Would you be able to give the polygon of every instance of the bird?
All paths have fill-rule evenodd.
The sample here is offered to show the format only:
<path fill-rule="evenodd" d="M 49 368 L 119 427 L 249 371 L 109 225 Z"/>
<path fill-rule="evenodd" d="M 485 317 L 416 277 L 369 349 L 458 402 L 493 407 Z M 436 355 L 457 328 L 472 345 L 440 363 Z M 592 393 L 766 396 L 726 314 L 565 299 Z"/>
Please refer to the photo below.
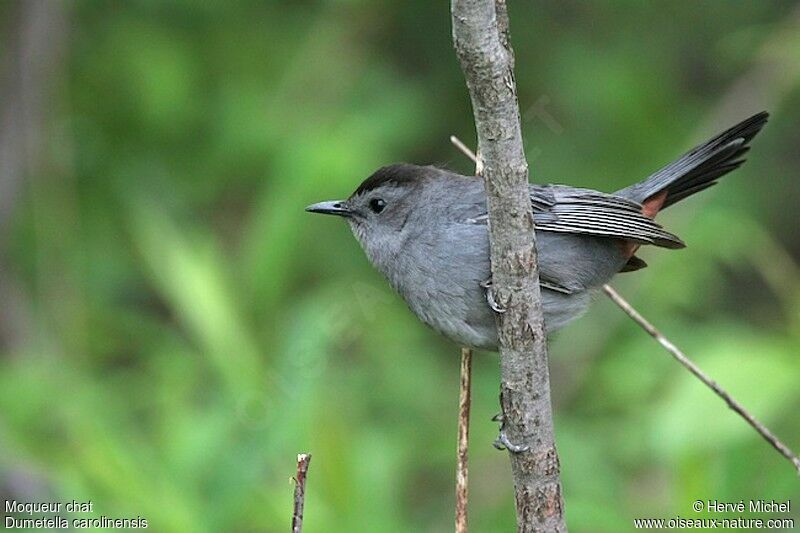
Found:
<path fill-rule="evenodd" d="M 465 347 L 494 351 L 498 349 L 495 313 L 504 311 L 492 299 L 487 206 L 484 180 L 436 167 L 401 163 L 381 167 L 362 182 L 346 200 L 318 202 L 305 208 L 309 212 L 344 217 L 372 265 L 380 271 L 417 317 L 440 334 Z M 613 193 L 555 184 L 528 184 L 535 230 L 544 321 L 548 336 L 583 314 L 598 290 L 618 273 L 640 270 L 648 265 L 636 255 L 640 247 L 648 245 L 670 249 L 684 248 L 686 243 L 655 221 L 657 213 L 717 183 L 718 179 L 742 165 L 750 143 L 768 120 L 768 112 L 759 112 L 696 147 L 643 180 Z"/>

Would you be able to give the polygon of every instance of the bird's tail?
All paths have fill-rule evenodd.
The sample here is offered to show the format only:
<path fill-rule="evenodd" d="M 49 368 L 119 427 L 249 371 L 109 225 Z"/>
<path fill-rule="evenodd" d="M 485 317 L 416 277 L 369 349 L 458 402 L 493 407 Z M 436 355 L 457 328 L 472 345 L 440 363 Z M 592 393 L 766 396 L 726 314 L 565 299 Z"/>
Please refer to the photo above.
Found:
<path fill-rule="evenodd" d="M 767 122 L 768 112 L 760 112 L 732 127 L 704 143 L 694 148 L 675 161 L 652 175 L 643 181 L 621 190 L 615 194 L 643 203 L 660 193 L 666 192 L 666 196 L 659 208 L 662 209 L 715 184 L 720 177 L 739 167 L 745 160 L 741 158 L 749 149 L 748 144 Z"/>

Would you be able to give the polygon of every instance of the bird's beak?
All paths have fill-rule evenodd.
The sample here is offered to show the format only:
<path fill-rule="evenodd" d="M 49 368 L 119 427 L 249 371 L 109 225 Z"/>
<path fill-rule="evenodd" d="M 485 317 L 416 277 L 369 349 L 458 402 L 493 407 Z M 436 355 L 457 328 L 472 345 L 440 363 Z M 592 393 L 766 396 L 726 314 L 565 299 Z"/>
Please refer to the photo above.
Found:
<path fill-rule="evenodd" d="M 353 215 L 353 211 L 348 206 L 346 201 L 328 201 L 324 202 L 320 202 L 306 207 L 304 211 L 315 213 L 334 215 L 345 217 L 350 217 Z"/>

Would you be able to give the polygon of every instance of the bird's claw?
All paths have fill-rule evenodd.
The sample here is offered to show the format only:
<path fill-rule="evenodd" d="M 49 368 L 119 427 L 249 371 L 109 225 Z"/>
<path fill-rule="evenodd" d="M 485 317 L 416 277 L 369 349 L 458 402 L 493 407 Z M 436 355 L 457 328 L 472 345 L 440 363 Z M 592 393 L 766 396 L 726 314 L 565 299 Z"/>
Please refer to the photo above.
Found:
<path fill-rule="evenodd" d="M 515 453 L 521 453 L 529 451 L 530 447 L 526 445 L 517 445 L 512 443 L 508 438 L 504 430 L 501 429 L 497 438 L 494 442 L 493 445 L 496 449 L 501 450 L 506 449 L 510 452 Z"/>
<path fill-rule="evenodd" d="M 505 313 L 506 309 L 498 303 L 495 299 L 494 294 L 492 290 L 492 283 L 491 278 L 487 280 L 482 282 L 481 281 L 480 286 L 485 289 L 485 293 L 486 299 L 489 305 L 492 310 L 499 314 Z"/>
<path fill-rule="evenodd" d="M 504 429 L 505 422 L 503 413 L 498 413 L 492 417 L 492 421 L 498 422 L 500 423 L 500 427 L 498 436 L 493 443 L 494 447 L 499 450 L 503 450 L 505 449 L 513 453 L 521 453 L 529 451 L 530 447 L 526 445 L 516 445 L 510 441 Z"/>

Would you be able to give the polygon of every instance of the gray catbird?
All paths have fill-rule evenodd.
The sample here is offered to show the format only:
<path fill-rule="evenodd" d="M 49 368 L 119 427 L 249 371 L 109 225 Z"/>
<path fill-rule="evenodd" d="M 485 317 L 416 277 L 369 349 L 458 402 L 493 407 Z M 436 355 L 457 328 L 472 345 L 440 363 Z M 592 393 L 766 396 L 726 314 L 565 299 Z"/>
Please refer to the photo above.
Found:
<path fill-rule="evenodd" d="M 496 351 L 497 337 L 489 279 L 490 267 L 484 180 L 459 175 L 436 167 L 396 164 L 381 168 L 364 181 L 347 200 L 323 202 L 306 207 L 307 211 L 344 217 L 369 258 L 422 321 L 460 345 Z M 585 311 L 594 292 L 619 272 L 635 271 L 647 265 L 634 254 L 640 245 L 649 244 L 669 248 L 685 247 L 678 237 L 664 230 L 654 219 L 658 211 L 715 184 L 717 179 L 741 165 L 749 143 L 767 121 L 768 114 L 762 111 L 695 148 L 641 182 L 611 194 L 561 185 L 529 186 L 536 233 L 545 323 L 548 333 L 562 327 Z"/>

